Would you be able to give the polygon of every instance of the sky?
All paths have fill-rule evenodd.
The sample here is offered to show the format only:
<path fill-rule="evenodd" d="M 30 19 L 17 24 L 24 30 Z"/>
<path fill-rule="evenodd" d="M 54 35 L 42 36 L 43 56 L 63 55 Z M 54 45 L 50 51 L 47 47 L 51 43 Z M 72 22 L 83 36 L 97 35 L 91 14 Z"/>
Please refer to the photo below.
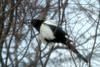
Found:
<path fill-rule="evenodd" d="M 88 53 L 92 50 L 90 49 L 93 45 L 94 41 L 93 35 L 95 35 L 96 24 L 93 22 L 97 22 L 98 20 L 98 16 L 100 9 L 99 5 L 97 0 L 69 0 L 69 3 L 67 8 L 66 6 L 65 14 L 68 24 L 67 28 L 68 32 L 68 35 L 69 33 L 72 39 L 77 41 L 76 45 L 78 45 L 77 50 L 78 48 L 83 55 L 89 54 Z M 52 53 L 50 57 L 51 59 L 48 64 L 47 67 L 55 67 L 56 65 L 57 64 L 52 62 L 56 61 L 57 62 L 59 67 L 64 67 L 68 66 L 68 67 L 72 66 L 70 67 L 75 67 L 74 62 L 72 62 L 73 60 L 71 62 L 67 61 L 68 59 L 63 57 L 70 57 L 70 54 L 68 50 L 65 50 L 61 49 L 63 50 L 59 49 L 61 50 L 56 50 Z M 96 53 L 93 56 L 92 61 L 93 59 L 92 64 L 93 62 L 92 66 L 95 67 L 99 67 L 100 65 L 99 61 L 100 61 L 99 55 L 100 51 L 100 48 L 96 48 L 94 52 Z M 19 55 L 18 58 L 20 59 L 23 57 L 20 55 L 20 51 L 22 51 L 24 55 L 25 51 L 25 48 L 26 50 L 28 45 L 25 45 L 26 43 L 24 39 L 20 44 L 22 46 L 19 46 L 18 55 Z M 33 45 L 31 44 L 37 44 L 36 43 L 36 39 L 33 39 L 32 42 L 29 47 L 31 48 L 28 51 L 27 55 L 35 52 L 33 51 L 35 50 L 31 49 L 36 47 L 36 45 L 34 45 L 34 47 L 32 47 Z M 31 32 L 29 32 L 26 38 L 27 38 L 27 43 L 30 41 L 28 41 L 31 37 Z M 26 25 L 23 30 L 23 33 L 26 33 L 27 32 L 29 28 Z M 98 36 L 97 41 L 97 45 L 95 46 L 99 47 L 100 46 L 99 42 L 100 38 L 100 36 Z M 43 4 L 45 4 L 44 0 L 39 0 L 40 5 L 46 6 Z M 29 63 L 29 58 L 25 58 L 22 60 L 26 63 Z M 51 11 L 50 13 L 48 12 L 47 20 L 48 18 L 49 20 L 51 16 L 53 12 L 53 10 L 51 14 Z M 58 21 L 57 16 L 52 20 Z M 12 43 L 12 47 L 14 46 L 15 42 L 14 40 Z M 44 52 L 44 53 L 48 51 L 49 47 L 47 47 L 47 48 Z M 10 35 L 7 39 L 8 43 L 9 42 L 9 38 L 11 37 Z M 14 50 L 13 47 L 10 51 L 11 52 L 15 51 Z M 86 64 L 82 67 L 89 67 Z M 4 53 L 8 50 L 4 49 L 3 50 Z M 7 57 L 5 56 L 7 55 L 3 54 L 3 58 Z M 52 3 L 54 2 L 54 3 L 58 0 L 53 0 Z M 90 38 L 92 38 L 87 42 L 85 41 Z M 46 46 L 42 45 L 42 49 L 43 48 Z M 61 62 L 59 65 L 59 61 L 62 61 L 62 65 Z M 100 34 L 100 30 L 98 30 L 99 35 Z M 61 47 L 61 44 L 54 44 L 56 45 L 60 45 Z M 84 48 L 87 49 L 88 47 L 88 50 L 84 50 Z M 80 8 L 79 5 L 82 4 L 82 5 Z M 26 18 L 30 18 L 30 14 L 29 16 Z M 30 56 L 33 57 L 34 57 L 34 55 Z M 52 60 L 54 59 L 56 58 L 56 60 Z M 78 59 L 75 61 L 79 61 Z M 66 65 L 66 61 L 68 62 Z M 59 58 L 56 57 L 61 57 Z M 82 61 L 81 64 L 82 66 Z M 33 0 L 29 0 L 31 1 Z M 84 6 L 84 10 L 83 8 Z M 14 57 L 13 55 L 12 57 Z M 7 7 L 8 9 L 8 6 Z M 65 26 L 64 27 L 65 29 Z M 81 35 L 82 34 L 84 35 Z M 85 42 L 87 43 L 84 43 Z M 60 54 L 62 55 L 59 55 Z"/>

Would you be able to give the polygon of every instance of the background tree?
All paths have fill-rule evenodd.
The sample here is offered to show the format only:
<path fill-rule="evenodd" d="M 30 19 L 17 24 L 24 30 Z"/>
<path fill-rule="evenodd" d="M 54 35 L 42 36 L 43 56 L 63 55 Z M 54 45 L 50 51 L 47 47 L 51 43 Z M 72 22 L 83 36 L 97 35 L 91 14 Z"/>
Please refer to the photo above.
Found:
<path fill-rule="evenodd" d="M 93 67 L 98 67 L 100 66 L 99 61 L 100 63 L 100 57 L 99 59 L 100 53 L 100 30 L 99 31 L 100 25 L 100 0 L 56 0 L 0 0 L 0 67 L 56 67 L 71 67 Z M 89 59 L 89 64 L 87 64 L 77 58 L 77 56 L 68 50 L 67 49 L 64 45 L 60 44 L 56 44 L 46 45 L 42 44 L 37 38 L 38 33 L 37 32 L 31 25 L 32 24 L 28 23 L 31 19 L 35 19 L 33 18 L 42 19 L 50 19 L 55 20 L 57 21 L 57 25 L 62 27 L 69 35 L 70 33 L 70 38 L 74 41 L 75 45 L 79 52 L 85 56 L 86 56 L 87 59 Z"/>

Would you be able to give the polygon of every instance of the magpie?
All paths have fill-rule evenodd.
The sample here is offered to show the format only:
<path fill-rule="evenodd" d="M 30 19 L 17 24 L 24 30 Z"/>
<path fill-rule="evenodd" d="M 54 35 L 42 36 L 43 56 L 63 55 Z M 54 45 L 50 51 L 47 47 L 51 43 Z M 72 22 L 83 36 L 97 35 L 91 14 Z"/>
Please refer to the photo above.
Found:
<path fill-rule="evenodd" d="M 44 20 L 36 19 L 32 19 L 31 22 L 32 26 L 38 31 L 41 37 L 41 39 L 43 42 L 52 43 L 50 42 L 57 43 L 61 43 L 67 46 L 69 50 L 73 51 L 78 57 L 82 59 L 87 63 L 88 63 L 88 60 L 82 55 L 81 55 L 72 43 L 73 41 L 68 38 L 70 36 L 64 31 L 63 30 L 62 28 L 52 24 L 48 24 L 51 22 L 51 23 L 56 21 L 52 20 Z M 66 37 L 67 35 L 68 37 Z"/>

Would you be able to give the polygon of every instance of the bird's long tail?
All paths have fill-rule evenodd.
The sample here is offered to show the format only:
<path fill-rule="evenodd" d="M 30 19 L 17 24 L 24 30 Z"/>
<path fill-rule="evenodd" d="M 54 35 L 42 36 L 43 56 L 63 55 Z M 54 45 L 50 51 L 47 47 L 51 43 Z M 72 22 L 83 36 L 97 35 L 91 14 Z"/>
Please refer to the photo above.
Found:
<path fill-rule="evenodd" d="M 69 42 L 73 42 L 72 41 L 68 41 L 66 44 L 70 50 L 74 52 L 79 58 L 83 60 L 87 63 L 88 63 L 88 60 L 82 55 L 78 52 L 74 45 Z"/>

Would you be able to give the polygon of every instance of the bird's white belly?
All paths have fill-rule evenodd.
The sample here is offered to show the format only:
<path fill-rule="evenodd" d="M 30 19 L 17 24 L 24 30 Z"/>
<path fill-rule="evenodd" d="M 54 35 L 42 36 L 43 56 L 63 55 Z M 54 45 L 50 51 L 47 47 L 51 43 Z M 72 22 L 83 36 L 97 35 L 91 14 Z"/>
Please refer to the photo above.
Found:
<path fill-rule="evenodd" d="M 44 24 L 42 24 L 40 30 L 40 36 L 41 34 L 42 38 L 47 39 L 54 39 L 55 37 L 52 31 L 49 26 L 48 26 Z"/>

